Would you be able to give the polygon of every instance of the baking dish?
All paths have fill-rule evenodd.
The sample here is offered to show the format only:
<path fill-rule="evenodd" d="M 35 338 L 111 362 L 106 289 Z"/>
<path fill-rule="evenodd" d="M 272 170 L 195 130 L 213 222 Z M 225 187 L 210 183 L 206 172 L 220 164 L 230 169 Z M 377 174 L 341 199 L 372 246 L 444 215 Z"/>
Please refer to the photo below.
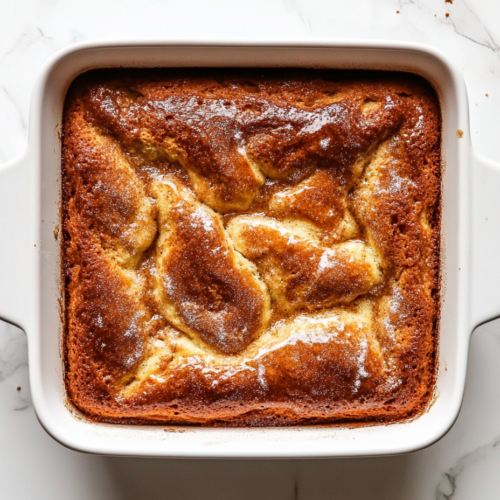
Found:
<path fill-rule="evenodd" d="M 329 457 L 395 454 L 417 450 L 433 443 L 447 432 L 457 417 L 463 396 L 469 339 L 475 327 L 500 315 L 500 266 L 496 258 L 500 240 L 500 167 L 476 154 L 471 147 L 466 89 L 461 73 L 447 57 L 433 49 L 419 44 L 353 40 L 318 43 L 233 43 L 229 44 L 152 42 L 102 43 L 95 42 L 76 45 L 58 53 L 46 64 L 36 84 L 32 99 L 28 149 L 22 157 L 4 164 L 0 169 L 0 317 L 24 330 L 28 337 L 31 391 L 37 416 L 48 433 L 61 443 L 76 450 L 101 454 L 173 457 Z M 61 299 L 59 231 L 60 173 L 60 132 L 65 92 L 75 76 L 91 68 L 110 67 L 191 67 L 311 67 L 408 71 L 420 74 L 434 85 L 440 97 L 443 115 L 442 268 L 442 307 L 440 324 L 438 376 L 433 404 L 418 418 L 398 424 L 352 427 L 246 428 L 242 429 L 112 425 L 90 422 L 71 407 L 66 400 L 61 353 Z"/>

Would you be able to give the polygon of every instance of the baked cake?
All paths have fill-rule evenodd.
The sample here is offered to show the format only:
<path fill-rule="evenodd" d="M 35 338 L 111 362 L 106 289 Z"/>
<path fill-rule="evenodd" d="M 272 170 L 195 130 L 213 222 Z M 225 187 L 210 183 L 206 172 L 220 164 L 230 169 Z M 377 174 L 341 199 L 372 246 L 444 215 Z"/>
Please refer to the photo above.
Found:
<path fill-rule="evenodd" d="M 96 420 L 120 423 L 180 423 L 235 426 L 259 426 L 391 422 L 416 416 L 429 404 L 434 389 L 439 311 L 440 167 L 441 112 L 436 94 L 427 81 L 410 74 L 308 70 L 159 70 L 93 70 L 74 80 L 65 103 L 62 149 L 63 207 L 63 269 L 65 281 L 65 339 L 66 385 L 70 401 L 86 415 Z"/>

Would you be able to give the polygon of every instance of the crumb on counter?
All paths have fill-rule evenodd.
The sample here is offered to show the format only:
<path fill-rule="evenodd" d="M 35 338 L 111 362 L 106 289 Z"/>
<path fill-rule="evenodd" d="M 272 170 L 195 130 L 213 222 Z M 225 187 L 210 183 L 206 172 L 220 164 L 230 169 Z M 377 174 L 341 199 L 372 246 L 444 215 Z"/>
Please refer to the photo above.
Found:
<path fill-rule="evenodd" d="M 464 134 L 463 130 L 459 129 L 457 131 L 457 137 L 459 138 L 463 138 Z"/>
<path fill-rule="evenodd" d="M 453 4 L 453 0 L 445 0 L 445 3 L 448 3 Z"/>
<path fill-rule="evenodd" d="M 446 14 L 445 12 L 445 16 L 448 17 L 451 15 L 447 12 Z"/>
<path fill-rule="evenodd" d="M 17 386 L 16 389 L 18 391 L 22 390 L 21 389 L 21 386 Z"/>

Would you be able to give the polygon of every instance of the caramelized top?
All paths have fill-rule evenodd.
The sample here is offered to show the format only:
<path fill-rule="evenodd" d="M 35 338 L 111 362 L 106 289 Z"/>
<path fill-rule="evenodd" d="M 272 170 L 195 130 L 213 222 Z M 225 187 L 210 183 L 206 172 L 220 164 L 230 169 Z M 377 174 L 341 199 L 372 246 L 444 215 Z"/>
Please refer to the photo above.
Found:
<path fill-rule="evenodd" d="M 68 390 L 73 402 L 88 415 L 107 420 L 186 422 L 225 425 L 278 425 L 335 421 L 397 420 L 417 413 L 428 401 L 433 386 L 439 298 L 440 109 L 434 91 L 419 77 L 397 74 L 283 70 L 112 70 L 90 72 L 76 79 L 66 100 L 63 142 L 63 209 L 67 331 L 65 336 Z"/>
<path fill-rule="evenodd" d="M 195 82 L 176 77 L 164 85 L 159 85 L 155 82 L 131 82 L 127 87 L 122 80 L 93 86 L 84 96 L 87 120 L 119 137 L 130 145 L 146 145 L 148 154 L 164 154 L 172 160 L 179 160 L 194 179 L 193 186 L 202 200 L 222 212 L 249 207 L 264 181 L 262 173 L 271 178 L 303 178 L 316 167 L 337 167 L 347 180 L 352 176 L 351 170 L 359 155 L 368 151 L 375 141 L 390 133 L 402 120 L 405 101 L 395 93 L 387 95 L 385 88 L 376 113 L 368 107 L 365 95 L 345 99 L 332 83 L 319 80 L 311 82 L 298 81 L 283 84 L 280 92 L 276 92 L 276 80 L 262 80 L 254 83 L 228 78 L 223 82 L 210 82 L 210 89 L 206 88 L 206 79 L 198 78 Z"/>
<path fill-rule="evenodd" d="M 350 241 L 327 248 L 318 246 L 299 229 L 291 230 L 267 217 L 242 216 L 234 218 L 228 226 L 228 234 L 235 244 L 235 248 L 250 260 L 256 263 L 275 300 L 275 307 L 290 312 L 296 309 L 312 310 L 329 307 L 338 303 L 351 301 L 358 296 L 369 291 L 382 280 L 376 257 L 369 247 L 362 243 Z"/>
<path fill-rule="evenodd" d="M 166 317 L 176 326 L 187 333 L 195 333 L 206 343 L 226 354 L 241 351 L 261 332 L 268 320 L 269 299 L 266 288 L 254 275 L 252 271 L 234 251 L 229 242 L 221 222 L 212 210 L 198 202 L 191 193 L 173 178 L 167 176 L 162 182 L 155 185 L 153 191 L 158 201 L 160 234 L 157 246 L 157 269 L 160 285 L 160 304 L 165 310 Z"/>

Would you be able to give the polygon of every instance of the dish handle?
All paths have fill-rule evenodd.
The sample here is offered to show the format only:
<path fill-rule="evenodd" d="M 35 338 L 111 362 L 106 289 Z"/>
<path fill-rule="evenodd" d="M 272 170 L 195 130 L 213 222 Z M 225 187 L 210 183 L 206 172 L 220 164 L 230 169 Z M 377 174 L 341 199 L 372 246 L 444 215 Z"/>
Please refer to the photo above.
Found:
<path fill-rule="evenodd" d="M 474 152 L 473 157 L 473 188 L 472 199 L 473 203 L 472 224 L 472 321 L 473 328 L 496 318 L 500 317 L 500 165 Z"/>
<path fill-rule="evenodd" d="M 25 324 L 25 319 L 28 313 L 27 308 L 26 284 L 28 280 L 29 265 L 28 260 L 28 241 L 29 235 L 28 204 L 33 203 L 29 195 L 29 189 L 27 160 L 24 156 L 7 162 L 0 166 L 0 319 L 12 324 L 26 331 Z"/>

